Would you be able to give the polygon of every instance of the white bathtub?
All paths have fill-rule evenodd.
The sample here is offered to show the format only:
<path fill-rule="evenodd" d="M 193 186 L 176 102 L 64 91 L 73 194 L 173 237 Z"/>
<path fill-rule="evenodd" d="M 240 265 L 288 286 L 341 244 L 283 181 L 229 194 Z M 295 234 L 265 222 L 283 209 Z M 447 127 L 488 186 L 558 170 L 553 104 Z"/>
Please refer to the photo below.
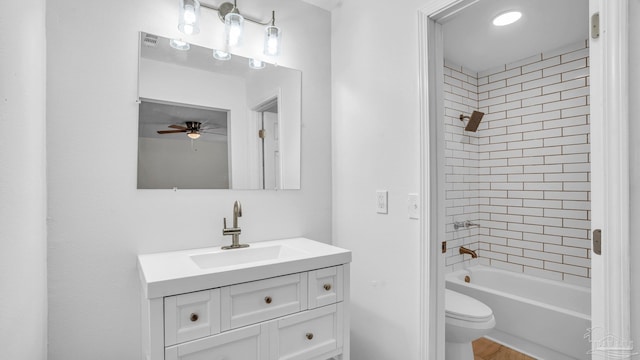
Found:
<path fill-rule="evenodd" d="M 478 265 L 446 275 L 446 288 L 474 297 L 492 308 L 496 321 L 495 334 L 489 336 L 514 348 L 524 350 L 538 359 L 556 360 L 560 358 L 560 354 L 569 359 L 591 359 L 587 353 L 591 348 L 584 335 L 591 326 L 590 315 L 590 289 L 583 287 L 484 266 Z M 470 276 L 470 282 L 466 283 L 463 278 Z"/>

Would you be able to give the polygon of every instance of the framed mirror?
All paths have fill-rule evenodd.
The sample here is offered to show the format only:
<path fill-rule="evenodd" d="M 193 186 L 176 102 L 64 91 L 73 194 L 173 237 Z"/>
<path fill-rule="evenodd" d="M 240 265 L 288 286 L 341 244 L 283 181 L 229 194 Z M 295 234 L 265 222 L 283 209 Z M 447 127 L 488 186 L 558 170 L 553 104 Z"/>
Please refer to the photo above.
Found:
<path fill-rule="evenodd" d="M 212 49 L 187 44 L 188 50 L 178 50 L 170 45 L 170 39 L 141 31 L 140 36 L 138 89 L 139 107 L 138 160 L 138 189 L 300 189 L 301 71 L 265 63 L 250 63 L 250 59 L 231 54 L 227 61 L 214 58 Z"/>

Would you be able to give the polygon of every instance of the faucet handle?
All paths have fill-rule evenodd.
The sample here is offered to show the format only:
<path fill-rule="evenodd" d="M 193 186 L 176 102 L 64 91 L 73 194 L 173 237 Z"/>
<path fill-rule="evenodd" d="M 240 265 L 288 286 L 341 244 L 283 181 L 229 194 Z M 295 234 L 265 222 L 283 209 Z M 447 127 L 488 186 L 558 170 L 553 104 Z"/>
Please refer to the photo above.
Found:
<path fill-rule="evenodd" d="M 223 220 L 223 228 L 226 229 L 227 227 L 226 221 L 226 217 L 224 217 Z"/>
<path fill-rule="evenodd" d="M 469 220 L 466 220 L 464 223 L 464 227 L 468 228 L 473 227 L 480 227 L 480 224 L 474 223 Z"/>

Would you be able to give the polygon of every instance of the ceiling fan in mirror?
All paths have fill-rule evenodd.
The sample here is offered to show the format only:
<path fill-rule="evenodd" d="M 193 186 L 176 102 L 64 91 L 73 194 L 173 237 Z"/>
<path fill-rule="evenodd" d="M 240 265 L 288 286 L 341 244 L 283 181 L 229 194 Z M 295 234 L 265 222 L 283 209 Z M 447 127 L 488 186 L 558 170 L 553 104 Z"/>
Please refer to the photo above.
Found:
<path fill-rule="evenodd" d="M 158 130 L 157 133 L 160 134 L 187 133 L 186 134 L 189 138 L 194 140 L 200 138 L 201 134 L 205 133 L 221 135 L 226 135 L 223 129 L 217 127 L 213 128 L 202 127 L 203 123 L 195 121 L 185 121 L 184 125 L 180 125 L 174 124 L 167 127 L 171 128 L 176 130 Z M 215 129 L 220 129 L 223 131 L 211 131 Z"/>

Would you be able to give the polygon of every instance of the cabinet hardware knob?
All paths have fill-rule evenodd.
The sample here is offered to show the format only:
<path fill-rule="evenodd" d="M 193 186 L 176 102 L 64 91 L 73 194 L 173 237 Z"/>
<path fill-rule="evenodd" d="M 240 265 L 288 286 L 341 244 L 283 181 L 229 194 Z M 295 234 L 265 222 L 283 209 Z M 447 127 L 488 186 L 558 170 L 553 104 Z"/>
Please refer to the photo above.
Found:
<path fill-rule="evenodd" d="M 308 340 L 312 340 L 314 336 L 313 333 L 306 333 L 306 335 L 305 335 Z"/>
<path fill-rule="evenodd" d="M 267 304 L 271 304 L 272 302 L 272 298 L 270 296 L 266 296 L 268 297 L 264 297 L 266 298 L 264 299 Z"/>
<path fill-rule="evenodd" d="M 324 284 L 324 286 L 323 286 L 326 291 L 330 291 L 332 287 L 331 284 L 327 283 L 328 284 Z"/>
<path fill-rule="evenodd" d="M 198 314 L 194 313 L 193 312 L 190 316 L 190 320 L 193 322 L 197 321 L 199 318 Z"/>

